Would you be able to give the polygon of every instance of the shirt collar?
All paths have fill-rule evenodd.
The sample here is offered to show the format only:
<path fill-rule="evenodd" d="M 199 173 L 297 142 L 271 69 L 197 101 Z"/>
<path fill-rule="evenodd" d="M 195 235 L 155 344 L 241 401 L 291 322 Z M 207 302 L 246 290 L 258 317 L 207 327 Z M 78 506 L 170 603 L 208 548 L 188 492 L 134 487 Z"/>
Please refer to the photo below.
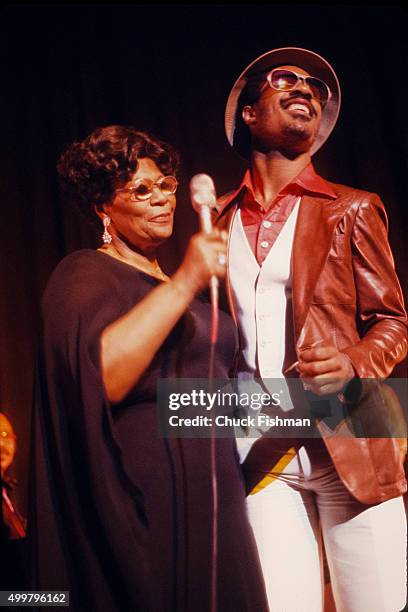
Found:
<path fill-rule="evenodd" d="M 326 181 L 316 173 L 311 162 L 291 181 L 290 181 L 278 195 L 281 196 L 290 193 L 295 193 L 299 194 L 308 193 L 326 196 L 332 198 L 337 198 L 337 194 L 327 181 Z M 231 202 L 240 195 L 241 192 L 246 191 L 254 201 L 255 199 L 251 174 L 249 169 L 247 169 L 240 185 L 237 190 L 229 194 L 227 201 L 223 203 L 223 209 Z"/>

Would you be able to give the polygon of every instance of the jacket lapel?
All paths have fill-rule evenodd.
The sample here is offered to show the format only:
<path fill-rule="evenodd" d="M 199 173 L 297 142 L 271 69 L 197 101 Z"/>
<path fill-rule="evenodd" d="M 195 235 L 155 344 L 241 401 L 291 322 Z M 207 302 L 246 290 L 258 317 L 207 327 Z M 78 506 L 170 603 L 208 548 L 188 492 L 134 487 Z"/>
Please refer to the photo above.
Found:
<path fill-rule="evenodd" d="M 229 252 L 229 248 L 231 236 L 231 229 L 234 217 L 237 211 L 236 199 L 232 198 L 224 208 L 220 206 L 220 212 L 214 210 L 213 223 L 216 224 L 219 230 L 224 230 L 228 232 L 228 241 L 227 252 Z M 229 275 L 229 268 L 227 268 L 227 272 L 225 280 L 225 286 L 226 298 L 230 313 L 236 325 L 238 325 L 237 320 L 237 316 L 235 311 L 234 302 L 232 295 L 232 290 Z M 221 301 L 223 302 L 223 296 L 221 293 Z"/>
<path fill-rule="evenodd" d="M 292 254 L 292 289 L 295 335 L 297 341 L 299 338 L 309 310 L 316 284 L 325 263 L 331 247 L 335 228 L 343 214 L 347 204 L 339 199 L 335 200 L 329 198 L 304 195 L 301 200 L 295 233 Z"/>

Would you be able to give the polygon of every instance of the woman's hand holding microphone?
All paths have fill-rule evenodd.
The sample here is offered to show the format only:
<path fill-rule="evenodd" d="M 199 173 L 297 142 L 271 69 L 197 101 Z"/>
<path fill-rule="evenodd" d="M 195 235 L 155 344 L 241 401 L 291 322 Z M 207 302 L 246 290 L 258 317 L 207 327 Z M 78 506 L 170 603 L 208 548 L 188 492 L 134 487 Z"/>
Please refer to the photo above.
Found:
<path fill-rule="evenodd" d="M 183 262 L 175 274 L 172 278 L 173 282 L 177 283 L 178 287 L 184 291 L 196 294 L 209 286 L 211 277 L 222 278 L 226 275 L 227 251 L 227 233 L 224 231 L 220 232 L 218 229 L 214 229 L 209 233 L 199 233 L 194 235 L 190 240 Z"/>

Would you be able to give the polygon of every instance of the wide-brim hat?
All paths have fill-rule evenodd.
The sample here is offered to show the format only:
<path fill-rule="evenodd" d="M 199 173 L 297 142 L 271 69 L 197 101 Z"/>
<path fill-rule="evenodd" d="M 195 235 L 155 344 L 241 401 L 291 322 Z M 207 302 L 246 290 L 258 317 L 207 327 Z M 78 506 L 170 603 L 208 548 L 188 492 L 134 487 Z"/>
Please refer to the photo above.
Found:
<path fill-rule="evenodd" d="M 232 147 L 245 158 L 249 157 L 248 142 L 244 145 L 236 123 L 239 98 L 250 77 L 277 66 L 288 65 L 297 66 L 303 69 L 313 76 L 317 77 L 326 82 L 330 89 L 332 95 L 322 110 L 322 117 L 318 133 L 311 149 L 311 154 L 315 153 L 325 142 L 336 124 L 340 109 L 341 95 L 339 82 L 334 70 L 326 60 L 316 53 L 305 49 L 293 47 L 273 49 L 260 56 L 247 66 L 236 81 L 229 95 L 225 112 L 225 128 L 228 140 Z"/>

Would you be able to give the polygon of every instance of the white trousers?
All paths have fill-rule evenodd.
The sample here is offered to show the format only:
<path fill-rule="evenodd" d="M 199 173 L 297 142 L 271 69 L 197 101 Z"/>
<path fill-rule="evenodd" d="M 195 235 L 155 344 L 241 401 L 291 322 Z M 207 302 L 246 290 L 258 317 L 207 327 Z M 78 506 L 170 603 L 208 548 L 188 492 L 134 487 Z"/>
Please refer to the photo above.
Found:
<path fill-rule="evenodd" d="M 364 505 L 355 500 L 341 482 L 327 452 L 307 452 L 303 447 L 277 478 L 262 490 L 247 498 L 248 515 L 256 539 L 271 612 L 323 612 L 322 536 L 324 542 L 337 612 L 398 612 L 404 608 L 406 601 L 406 518 L 402 497 L 396 498 L 374 506 Z"/>

